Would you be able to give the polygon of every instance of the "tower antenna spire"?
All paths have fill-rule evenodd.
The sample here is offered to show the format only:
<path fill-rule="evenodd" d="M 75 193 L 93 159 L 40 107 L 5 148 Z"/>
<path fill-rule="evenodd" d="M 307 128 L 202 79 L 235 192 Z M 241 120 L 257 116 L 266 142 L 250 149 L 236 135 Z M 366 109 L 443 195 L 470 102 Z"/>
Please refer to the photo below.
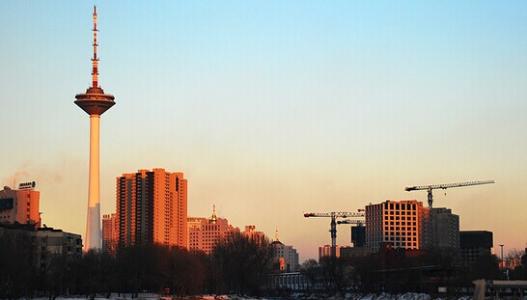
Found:
<path fill-rule="evenodd" d="M 211 221 L 212 223 L 216 223 L 217 219 L 215 204 L 213 204 L 213 212 L 211 217 Z"/>
<path fill-rule="evenodd" d="M 93 50 L 92 67 L 92 87 L 96 88 L 97 86 L 98 88 L 98 62 L 99 60 L 97 56 L 97 31 L 98 33 L 97 24 L 97 14 L 96 7 L 94 4 L 93 13 L 93 30 L 92 28 L 93 34 Z"/>

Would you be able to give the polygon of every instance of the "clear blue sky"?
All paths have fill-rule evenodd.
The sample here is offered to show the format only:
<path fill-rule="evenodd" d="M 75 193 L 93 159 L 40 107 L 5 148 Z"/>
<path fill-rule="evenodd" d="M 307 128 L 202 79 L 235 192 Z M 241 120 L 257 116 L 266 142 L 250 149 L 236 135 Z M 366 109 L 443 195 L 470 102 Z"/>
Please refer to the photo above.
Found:
<path fill-rule="evenodd" d="M 527 1 L 176 1 L 158 2 L 96 1 L 99 13 L 101 86 L 115 95 L 117 104 L 103 116 L 101 144 L 102 207 L 105 214 L 115 209 L 115 176 L 142 168 L 164 167 L 172 171 L 184 171 L 189 181 L 189 214 L 195 216 L 209 215 L 213 203 L 234 225 L 255 224 L 271 236 L 277 226 L 283 242 L 297 246 L 303 258 L 316 256 L 316 246 L 329 243 L 327 220 L 304 220 L 303 211 L 351 210 L 388 199 L 426 199 L 425 193 L 404 193 L 404 185 L 450 182 L 478 179 L 496 179 L 497 185 L 451 190 L 446 196 L 437 192 L 437 206 L 448 206 L 461 216 L 462 229 L 493 229 L 495 243 L 517 248 L 526 246 L 525 232 L 510 228 L 527 228 L 527 137 Z M 73 103 L 74 95 L 88 88 L 90 77 L 91 1 L 1 1 L 0 6 L 0 78 L 2 113 L 0 122 L 3 144 L 0 150 L 0 179 L 4 182 L 38 179 L 45 224 L 84 234 L 87 193 L 88 117 Z M 341 227 L 339 244 L 349 243 L 349 228 Z"/>

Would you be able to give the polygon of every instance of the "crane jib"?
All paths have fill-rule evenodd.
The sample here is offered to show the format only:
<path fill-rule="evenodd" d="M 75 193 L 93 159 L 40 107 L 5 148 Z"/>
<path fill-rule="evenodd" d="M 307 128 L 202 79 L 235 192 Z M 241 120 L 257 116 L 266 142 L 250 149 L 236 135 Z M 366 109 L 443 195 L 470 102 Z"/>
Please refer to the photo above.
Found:
<path fill-rule="evenodd" d="M 473 181 L 457 183 L 444 184 L 426 185 L 405 187 L 405 191 L 428 190 L 439 189 L 445 189 L 457 187 L 472 186 L 474 185 L 491 184 L 496 182 L 493 180 L 487 180 L 485 181 Z"/>

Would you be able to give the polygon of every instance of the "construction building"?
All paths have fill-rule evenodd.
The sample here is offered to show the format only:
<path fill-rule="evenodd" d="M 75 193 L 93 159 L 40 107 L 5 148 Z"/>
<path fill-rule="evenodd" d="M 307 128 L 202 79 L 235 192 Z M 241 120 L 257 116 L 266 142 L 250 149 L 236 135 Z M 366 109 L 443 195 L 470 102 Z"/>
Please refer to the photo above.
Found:
<path fill-rule="evenodd" d="M 116 179 L 116 183 L 118 238 L 119 244 L 128 245 L 150 243 L 188 248 L 187 207 L 187 181 L 181 172 L 167 172 L 163 169 L 158 168 L 151 170 L 140 170 L 136 173 L 124 174 Z"/>
<path fill-rule="evenodd" d="M 451 213 L 451 209 L 443 208 L 423 208 L 422 219 L 422 241 L 423 249 L 459 249 L 460 245 L 459 222 L 459 216 Z"/>
<path fill-rule="evenodd" d="M 38 228 L 41 224 L 41 221 L 39 209 L 39 204 L 40 192 L 35 190 L 35 182 L 21 183 L 18 189 L 13 189 L 5 185 L 4 190 L 0 190 L 0 224 L 30 224 Z"/>
<path fill-rule="evenodd" d="M 419 250 L 422 246 L 421 242 L 422 228 L 421 222 L 423 213 L 423 207 L 422 203 L 416 200 L 404 200 L 398 201 L 388 200 L 382 203 L 367 205 L 365 209 L 366 225 L 366 246 L 370 251 L 375 252 L 386 246 L 408 250 Z"/>

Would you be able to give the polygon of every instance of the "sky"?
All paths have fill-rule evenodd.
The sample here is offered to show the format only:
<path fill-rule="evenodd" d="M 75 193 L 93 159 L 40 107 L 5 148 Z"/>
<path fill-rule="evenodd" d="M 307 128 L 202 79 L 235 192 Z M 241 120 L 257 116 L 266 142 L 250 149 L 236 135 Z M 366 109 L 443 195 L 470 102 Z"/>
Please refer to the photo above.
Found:
<path fill-rule="evenodd" d="M 495 246 L 505 243 L 505 250 L 527 246 L 527 176 L 527 1 L 234 1 L 81 1 L 0 1 L 0 94 L 1 111 L 0 184 L 7 185 L 36 179 L 40 192 L 43 223 L 72 232 L 85 234 L 88 180 L 89 117 L 73 103 L 75 94 L 84 92 L 90 83 L 91 29 L 92 5 L 97 4 L 99 19 L 100 84 L 107 93 L 114 94 L 116 103 L 101 119 L 101 213 L 115 212 L 115 178 L 121 174 L 159 167 L 184 173 L 189 182 L 188 216 L 209 216 L 215 203 L 219 217 L 225 217 L 236 226 L 254 224 L 272 238 L 277 228 L 282 242 L 296 246 L 302 260 L 317 257 L 318 246 L 330 243 L 328 219 L 304 219 L 303 212 L 350 211 L 387 200 L 414 199 L 426 202 L 426 192 L 404 192 L 404 186 L 491 179 L 497 184 L 436 191 L 434 206 L 451 208 L 460 218 L 461 230 L 493 230 Z M 340 226 L 337 241 L 341 246 L 350 244 L 350 226 Z"/>

